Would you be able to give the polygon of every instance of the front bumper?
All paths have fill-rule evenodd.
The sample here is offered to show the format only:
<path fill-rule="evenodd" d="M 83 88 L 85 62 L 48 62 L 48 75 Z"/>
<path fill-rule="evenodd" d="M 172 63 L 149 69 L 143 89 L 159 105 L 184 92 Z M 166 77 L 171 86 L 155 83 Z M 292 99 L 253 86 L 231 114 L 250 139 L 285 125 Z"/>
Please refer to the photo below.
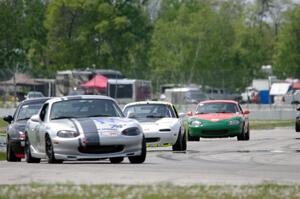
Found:
<path fill-rule="evenodd" d="M 198 137 L 211 138 L 228 137 L 232 137 L 240 135 L 243 131 L 243 127 L 242 124 L 236 125 L 227 125 L 215 123 L 206 123 L 198 127 L 195 127 L 189 126 L 189 135 L 191 136 Z"/>
<path fill-rule="evenodd" d="M 146 132 L 144 133 L 146 141 L 147 148 L 148 147 L 158 147 L 171 146 L 175 144 L 177 140 L 178 136 L 178 132 L 167 131 L 165 132 L 159 132 L 155 131 L 153 132 Z"/>
<path fill-rule="evenodd" d="M 141 154 L 143 136 L 142 134 L 137 136 L 126 136 L 122 135 L 114 136 L 101 136 L 100 140 L 100 144 L 98 143 L 84 143 L 84 137 L 74 138 L 62 138 L 56 137 L 52 139 L 53 144 L 54 148 L 55 158 L 61 160 L 91 160 L 104 159 L 114 157 L 119 157 L 136 156 Z"/>

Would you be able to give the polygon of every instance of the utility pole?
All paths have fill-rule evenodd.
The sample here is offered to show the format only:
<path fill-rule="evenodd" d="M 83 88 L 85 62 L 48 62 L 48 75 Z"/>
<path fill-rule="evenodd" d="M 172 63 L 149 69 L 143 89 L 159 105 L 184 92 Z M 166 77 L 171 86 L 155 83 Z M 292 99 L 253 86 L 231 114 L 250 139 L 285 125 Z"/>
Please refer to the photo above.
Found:
<path fill-rule="evenodd" d="M 14 87 L 14 107 L 17 107 L 17 88 L 16 79 L 16 75 L 18 71 L 18 62 L 15 67 L 13 79 Z"/>

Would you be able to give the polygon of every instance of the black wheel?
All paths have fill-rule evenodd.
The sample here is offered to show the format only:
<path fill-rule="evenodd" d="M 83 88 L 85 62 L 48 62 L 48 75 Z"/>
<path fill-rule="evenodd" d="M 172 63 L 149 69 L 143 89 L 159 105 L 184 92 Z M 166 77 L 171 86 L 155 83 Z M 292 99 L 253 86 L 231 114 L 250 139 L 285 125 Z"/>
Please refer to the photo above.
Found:
<path fill-rule="evenodd" d="M 135 164 L 139 164 L 144 162 L 146 158 L 146 144 L 145 137 L 143 137 L 142 146 L 142 151 L 141 155 L 137 156 L 129 156 L 128 158 L 130 162 L 130 163 Z"/>
<path fill-rule="evenodd" d="M 182 141 L 183 150 L 185 151 L 187 148 L 187 142 L 186 131 L 183 136 Z"/>
<path fill-rule="evenodd" d="M 244 131 L 244 127 L 240 135 L 237 136 L 237 140 L 239 141 L 243 141 L 246 140 L 246 136 Z"/>
<path fill-rule="evenodd" d="M 247 142 L 250 138 L 250 129 L 248 128 L 246 133 L 245 134 L 245 139 Z"/>
<path fill-rule="evenodd" d="M 114 164 L 116 164 L 121 163 L 124 159 L 124 157 L 112 157 L 114 158 L 109 158 L 110 162 Z"/>
<path fill-rule="evenodd" d="M 8 138 L 7 143 L 6 156 L 6 160 L 9 162 L 20 162 L 21 160 L 21 158 L 17 158 L 15 155 L 10 142 Z"/>
<path fill-rule="evenodd" d="M 186 149 L 186 139 L 185 132 L 183 136 L 181 134 L 181 129 L 178 135 L 178 137 L 176 143 L 172 146 L 172 150 L 175 151 L 185 151 Z"/>
<path fill-rule="evenodd" d="M 296 132 L 300 132 L 300 126 L 296 121 L 295 128 Z"/>
<path fill-rule="evenodd" d="M 40 163 L 40 158 L 38 158 L 32 157 L 30 149 L 30 143 L 28 138 L 26 135 L 25 146 L 25 159 L 27 163 Z"/>
<path fill-rule="evenodd" d="M 47 135 L 45 139 L 45 143 L 46 147 L 45 145 L 46 154 L 48 159 L 48 163 L 61 163 L 64 161 L 62 160 L 57 160 L 55 157 L 55 156 L 53 148 L 52 142 L 49 136 Z"/>
<path fill-rule="evenodd" d="M 199 141 L 200 139 L 200 137 L 195 136 L 191 136 L 188 132 L 188 141 Z"/>

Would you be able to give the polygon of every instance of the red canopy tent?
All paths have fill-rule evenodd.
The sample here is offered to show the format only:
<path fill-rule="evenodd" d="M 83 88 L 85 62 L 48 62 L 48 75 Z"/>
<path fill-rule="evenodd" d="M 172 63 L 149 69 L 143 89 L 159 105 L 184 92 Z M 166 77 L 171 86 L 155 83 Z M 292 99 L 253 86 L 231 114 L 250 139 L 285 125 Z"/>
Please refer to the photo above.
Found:
<path fill-rule="evenodd" d="M 93 89 L 102 90 L 106 90 L 107 86 L 107 82 L 108 82 L 106 77 L 98 74 L 95 76 L 90 80 L 86 82 L 81 84 L 80 86 L 87 89 Z"/>

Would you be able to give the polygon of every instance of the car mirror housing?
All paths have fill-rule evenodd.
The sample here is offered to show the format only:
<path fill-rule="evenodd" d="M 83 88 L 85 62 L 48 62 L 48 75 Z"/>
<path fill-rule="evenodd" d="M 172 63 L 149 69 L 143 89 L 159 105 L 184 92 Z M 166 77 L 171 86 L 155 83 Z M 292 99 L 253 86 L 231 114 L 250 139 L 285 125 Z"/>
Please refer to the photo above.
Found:
<path fill-rule="evenodd" d="M 186 115 L 189 116 L 193 116 L 193 113 L 190 111 L 189 113 L 188 111 Z"/>
<path fill-rule="evenodd" d="M 179 113 L 178 116 L 179 118 L 183 118 L 187 115 L 184 113 Z"/>
<path fill-rule="evenodd" d="M 30 119 L 34 122 L 40 122 L 41 120 L 39 115 L 37 114 L 38 115 L 33 115 Z"/>
<path fill-rule="evenodd" d="M 249 110 L 245 110 L 244 109 L 243 114 L 249 114 L 251 112 Z"/>
<path fill-rule="evenodd" d="M 13 117 L 10 115 L 8 115 L 4 117 L 3 120 L 9 123 L 11 123 L 13 121 Z"/>

